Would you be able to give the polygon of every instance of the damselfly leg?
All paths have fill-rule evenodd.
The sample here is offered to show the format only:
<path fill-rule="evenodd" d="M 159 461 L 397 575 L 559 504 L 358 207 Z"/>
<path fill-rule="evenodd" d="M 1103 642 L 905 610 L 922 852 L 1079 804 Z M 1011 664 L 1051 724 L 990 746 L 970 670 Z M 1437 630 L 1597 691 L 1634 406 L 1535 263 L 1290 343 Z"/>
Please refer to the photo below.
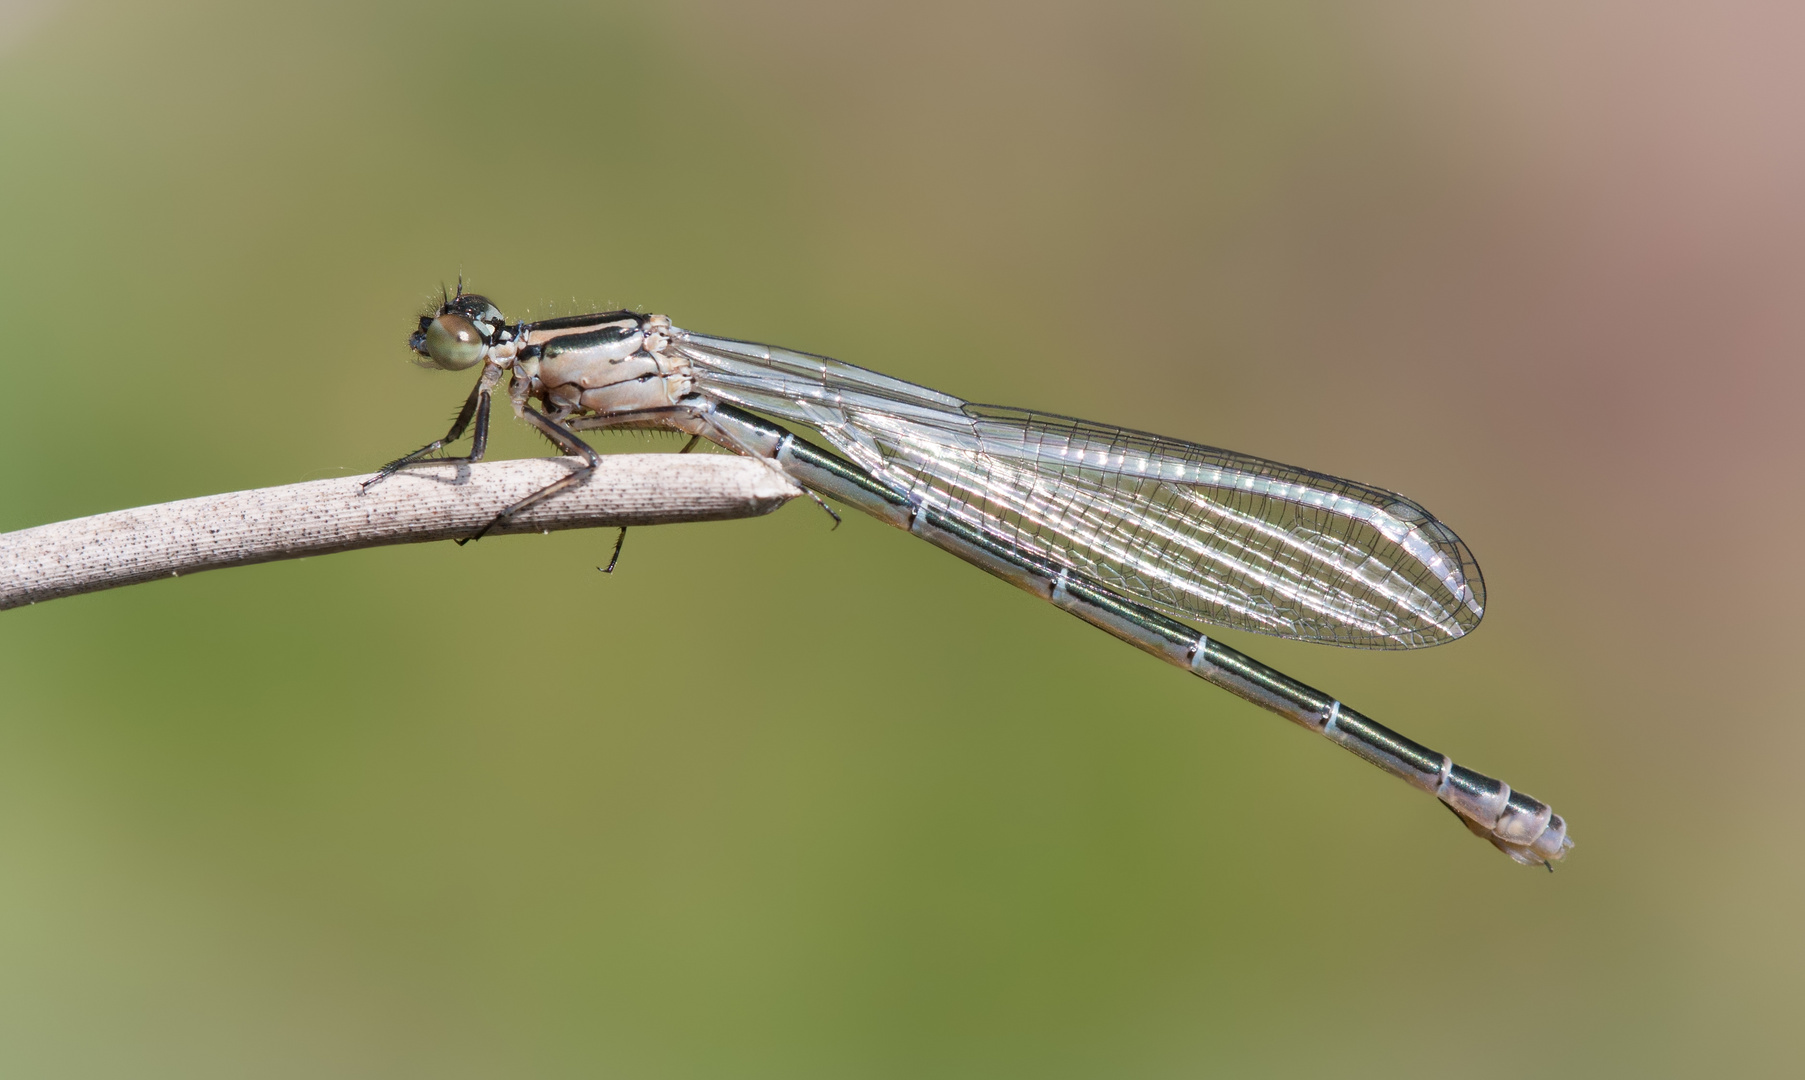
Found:
<path fill-rule="evenodd" d="M 680 405 L 598 416 L 582 417 L 570 423 L 573 430 L 600 430 L 630 428 L 659 428 L 689 433 L 693 436 L 679 453 L 687 453 L 703 438 L 734 452 L 764 462 L 788 480 L 792 479 L 765 454 L 747 445 L 728 430 L 709 418 L 709 410 L 700 406 Z M 832 529 L 837 529 L 844 519 L 816 493 L 804 486 L 803 491 L 833 522 Z"/>
<path fill-rule="evenodd" d="M 610 559 L 605 567 L 598 567 L 598 571 L 608 574 L 612 574 L 618 563 L 627 531 L 627 527 L 623 526 L 618 529 L 616 541 Z"/>
<path fill-rule="evenodd" d="M 499 371 L 487 370 L 471 392 L 446 435 L 410 453 L 381 466 L 371 478 L 360 485 L 361 490 L 367 490 L 403 468 L 421 461 L 448 444 L 457 441 L 474 420 L 471 452 L 465 456 L 432 459 L 436 461 L 468 462 L 473 463 L 482 461 L 486 452 L 493 388 L 499 377 Z"/>
<path fill-rule="evenodd" d="M 507 507 L 473 536 L 457 541 L 459 545 L 481 538 L 498 525 L 506 522 L 515 515 L 566 490 L 582 484 L 593 472 L 599 464 L 599 455 L 594 449 L 568 429 L 547 417 L 530 406 L 522 406 L 521 417 L 566 453 L 581 456 L 585 462 L 570 473 Z"/>
<path fill-rule="evenodd" d="M 627 527 L 623 526 L 618 529 L 617 538 L 610 559 L 605 567 L 598 567 L 598 571 L 611 575 L 618 563 L 627 531 Z M 701 440 L 701 434 L 692 434 L 682 448 L 676 452 L 680 454 L 688 454 Z"/>

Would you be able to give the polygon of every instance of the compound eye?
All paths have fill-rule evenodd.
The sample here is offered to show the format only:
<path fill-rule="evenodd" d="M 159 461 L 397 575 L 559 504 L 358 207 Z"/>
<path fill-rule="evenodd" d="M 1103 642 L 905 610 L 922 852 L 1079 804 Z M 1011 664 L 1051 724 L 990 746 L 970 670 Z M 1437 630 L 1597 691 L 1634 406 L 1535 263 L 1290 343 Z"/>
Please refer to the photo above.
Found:
<path fill-rule="evenodd" d="M 424 331 L 423 351 L 434 365 L 448 371 L 464 370 L 482 361 L 485 345 L 483 336 L 469 319 L 457 314 L 445 313 L 431 319 Z"/>

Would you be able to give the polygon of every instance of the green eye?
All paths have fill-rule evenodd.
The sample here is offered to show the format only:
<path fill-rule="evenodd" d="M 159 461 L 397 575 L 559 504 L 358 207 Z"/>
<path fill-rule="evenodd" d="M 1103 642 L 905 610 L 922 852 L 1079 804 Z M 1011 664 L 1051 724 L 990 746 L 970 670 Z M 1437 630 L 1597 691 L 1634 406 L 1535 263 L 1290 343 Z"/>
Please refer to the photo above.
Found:
<path fill-rule="evenodd" d="M 424 332 L 424 352 L 436 367 L 451 371 L 464 370 L 482 361 L 485 345 L 482 336 L 471 321 L 460 315 L 447 313 L 431 319 Z"/>

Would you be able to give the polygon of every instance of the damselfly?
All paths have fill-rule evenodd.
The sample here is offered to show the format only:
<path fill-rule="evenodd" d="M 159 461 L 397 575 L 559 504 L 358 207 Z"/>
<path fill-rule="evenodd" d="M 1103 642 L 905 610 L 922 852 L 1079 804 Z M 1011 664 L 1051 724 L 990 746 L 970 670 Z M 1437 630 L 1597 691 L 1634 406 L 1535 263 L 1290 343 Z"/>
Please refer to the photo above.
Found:
<path fill-rule="evenodd" d="M 480 377 L 446 436 L 379 469 L 366 488 L 472 432 L 470 462 L 485 454 L 492 395 L 506 375 L 513 412 L 563 450 L 584 460 L 570 474 L 511 506 L 482 531 L 585 480 L 599 459 L 577 431 L 620 428 L 667 429 L 711 442 L 767 463 L 818 498 L 844 503 L 906 530 L 1150 653 L 1313 731 L 1441 800 L 1474 832 L 1520 863 L 1549 866 L 1572 846 L 1563 820 L 1543 804 L 1384 727 L 1341 703 L 1207 636 L 1181 620 L 1354 648 L 1403 649 L 1443 644 L 1472 630 L 1483 617 L 1485 594 L 1478 566 L 1463 541 L 1417 503 L 1385 490 L 1241 454 L 1062 416 L 976 404 L 829 358 L 685 331 L 662 316 L 619 311 L 510 324 L 489 300 L 460 290 L 420 322 L 409 343 L 425 363 L 450 371 L 481 367 Z M 800 438 L 777 422 L 809 429 L 827 448 Z"/>

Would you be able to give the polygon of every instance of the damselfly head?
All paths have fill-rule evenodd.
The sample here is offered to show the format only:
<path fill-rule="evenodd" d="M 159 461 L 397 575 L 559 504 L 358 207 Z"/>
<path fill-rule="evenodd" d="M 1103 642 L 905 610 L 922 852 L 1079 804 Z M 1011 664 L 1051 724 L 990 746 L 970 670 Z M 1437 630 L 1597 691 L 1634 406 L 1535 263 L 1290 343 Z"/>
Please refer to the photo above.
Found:
<path fill-rule="evenodd" d="M 486 348 L 494 343 L 506 323 L 502 314 L 490 301 L 480 295 L 462 293 L 461 286 L 458 295 L 446 299 L 434 315 L 420 317 L 418 328 L 410 337 L 410 347 L 432 366 L 451 371 L 465 370 L 481 362 Z"/>

